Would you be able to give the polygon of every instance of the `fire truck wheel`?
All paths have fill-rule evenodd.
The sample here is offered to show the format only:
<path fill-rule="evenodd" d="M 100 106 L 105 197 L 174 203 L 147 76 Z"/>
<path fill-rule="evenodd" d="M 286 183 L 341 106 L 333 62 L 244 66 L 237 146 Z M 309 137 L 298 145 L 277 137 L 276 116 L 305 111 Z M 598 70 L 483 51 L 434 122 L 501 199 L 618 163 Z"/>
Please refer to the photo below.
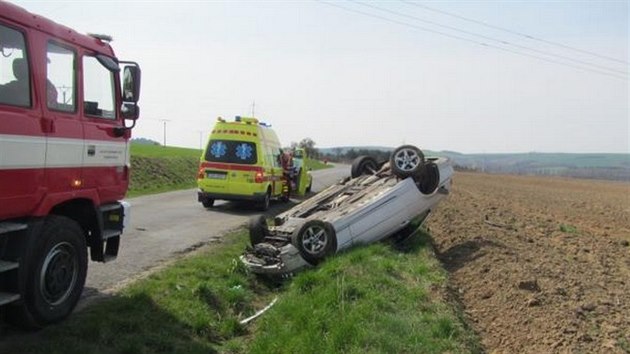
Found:
<path fill-rule="evenodd" d="M 25 271 L 20 274 L 25 289 L 22 295 L 23 302 L 21 306 L 16 306 L 15 312 L 7 317 L 22 327 L 33 328 L 40 328 L 48 324 L 59 322 L 68 316 L 77 304 L 84 287 L 87 269 L 87 250 L 85 236 L 79 225 L 68 217 L 51 215 L 46 218 L 38 234 L 31 235 L 32 239 L 25 259 L 29 260 L 25 265 Z"/>
<path fill-rule="evenodd" d="M 330 223 L 317 220 L 310 220 L 303 224 L 300 228 L 296 229 L 292 236 L 292 243 L 299 251 L 302 257 L 308 262 L 312 264 L 317 264 L 326 257 L 334 253 L 337 247 L 337 243 L 335 231 L 333 227 Z"/>
<path fill-rule="evenodd" d="M 253 216 L 250 218 L 248 226 L 251 245 L 254 246 L 262 242 L 268 233 L 268 229 L 266 219 L 264 215 L 259 215 L 257 216 Z"/>

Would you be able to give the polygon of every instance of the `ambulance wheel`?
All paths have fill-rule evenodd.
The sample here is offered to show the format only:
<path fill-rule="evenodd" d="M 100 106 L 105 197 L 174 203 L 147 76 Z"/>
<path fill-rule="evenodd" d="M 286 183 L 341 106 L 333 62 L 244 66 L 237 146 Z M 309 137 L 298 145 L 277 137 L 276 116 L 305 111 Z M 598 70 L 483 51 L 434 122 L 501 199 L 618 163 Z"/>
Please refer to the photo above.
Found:
<path fill-rule="evenodd" d="M 58 322 L 66 318 L 72 311 L 78 302 L 84 287 L 87 270 L 87 249 L 85 237 L 82 228 L 73 220 L 63 216 L 52 215 L 47 217 L 39 231 L 32 234 L 24 259 L 29 259 L 20 271 L 20 281 L 24 284 L 22 296 L 22 304 L 15 306 L 7 306 L 6 320 L 23 328 L 41 328 L 49 324 Z"/>
<path fill-rule="evenodd" d="M 263 211 L 267 211 L 269 209 L 271 196 L 271 190 L 268 189 L 267 192 L 264 197 L 259 203 L 259 210 Z"/>
<path fill-rule="evenodd" d="M 204 208 L 212 208 L 214 204 L 215 200 L 210 198 L 202 200 L 202 204 Z"/>
<path fill-rule="evenodd" d="M 302 257 L 309 263 L 316 264 L 335 252 L 337 247 L 337 243 L 335 231 L 333 227 L 330 223 L 317 220 L 309 220 L 293 233 L 292 238 L 292 243 L 299 251 Z"/>
<path fill-rule="evenodd" d="M 403 145 L 394 150 L 390 157 L 390 167 L 396 176 L 402 179 L 418 174 L 422 172 L 425 161 L 424 155 L 420 149 L 411 145 Z"/>
<path fill-rule="evenodd" d="M 252 246 L 254 246 L 262 242 L 268 233 L 268 229 L 266 219 L 264 215 L 257 215 L 259 216 L 254 216 L 250 218 L 248 226 L 249 232 L 250 242 Z"/>

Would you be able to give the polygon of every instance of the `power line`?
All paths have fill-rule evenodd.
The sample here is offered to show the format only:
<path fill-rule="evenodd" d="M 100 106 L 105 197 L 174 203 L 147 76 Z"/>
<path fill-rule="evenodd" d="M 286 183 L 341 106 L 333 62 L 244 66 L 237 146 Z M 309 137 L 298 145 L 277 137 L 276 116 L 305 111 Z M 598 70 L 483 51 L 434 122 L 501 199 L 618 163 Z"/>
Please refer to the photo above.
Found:
<path fill-rule="evenodd" d="M 503 40 L 468 31 L 455 27 L 443 24 L 433 21 L 402 13 L 354 0 L 348 0 L 359 5 L 371 8 L 399 16 L 408 18 L 422 22 L 428 23 L 436 26 L 477 37 L 507 45 L 545 55 L 559 58 L 573 62 L 594 67 L 600 69 L 618 73 L 627 76 L 629 74 L 625 71 L 618 70 L 592 63 L 557 54 L 513 43 Z"/>
<path fill-rule="evenodd" d="M 532 36 L 531 35 L 494 25 L 481 21 L 465 17 L 460 15 L 437 9 L 429 7 L 425 5 L 416 3 L 411 1 L 401 0 L 401 2 L 428 10 L 477 24 L 490 28 L 502 31 L 540 42 L 587 54 L 604 59 L 621 63 L 628 64 L 628 61 L 610 57 L 593 52 L 570 46 L 561 43 L 555 42 Z"/>
<path fill-rule="evenodd" d="M 491 48 L 504 51 L 523 56 L 531 57 L 536 59 L 574 68 L 581 70 L 609 76 L 619 79 L 627 81 L 627 78 L 619 75 L 590 68 L 558 61 L 555 60 L 517 51 L 478 41 L 463 37 L 416 25 L 367 12 L 362 11 L 346 7 L 341 5 L 320 0 L 315 0 L 324 4 L 342 9 L 346 11 L 357 13 L 366 16 L 409 27 L 423 31 L 433 33 L 454 39 L 464 41 Z"/>

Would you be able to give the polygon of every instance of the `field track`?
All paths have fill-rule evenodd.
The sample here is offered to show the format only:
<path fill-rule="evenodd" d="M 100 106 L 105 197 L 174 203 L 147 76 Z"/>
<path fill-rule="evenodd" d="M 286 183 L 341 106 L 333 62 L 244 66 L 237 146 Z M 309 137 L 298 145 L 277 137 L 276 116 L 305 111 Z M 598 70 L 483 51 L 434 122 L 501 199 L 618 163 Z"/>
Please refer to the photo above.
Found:
<path fill-rule="evenodd" d="M 546 353 L 550 352 L 617 353 L 630 353 L 630 183 L 621 183 L 571 179 L 492 175 L 471 173 L 456 173 L 453 192 L 439 207 L 428 223 L 434 239 L 437 253 L 451 277 L 452 292 L 461 305 L 471 325 L 480 336 L 487 351 L 491 353 Z"/>

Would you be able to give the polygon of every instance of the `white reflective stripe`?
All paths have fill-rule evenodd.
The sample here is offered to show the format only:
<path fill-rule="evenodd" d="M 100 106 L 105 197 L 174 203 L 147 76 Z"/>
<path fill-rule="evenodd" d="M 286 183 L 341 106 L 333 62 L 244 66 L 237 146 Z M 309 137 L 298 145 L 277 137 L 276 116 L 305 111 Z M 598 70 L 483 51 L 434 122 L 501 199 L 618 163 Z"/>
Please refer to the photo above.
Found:
<path fill-rule="evenodd" d="M 45 166 L 50 168 L 69 167 L 81 167 L 83 164 L 82 158 L 83 154 L 83 140 L 52 138 L 48 138 L 46 157 L 46 162 Z"/>
<path fill-rule="evenodd" d="M 45 163 L 46 137 L 34 137 L 10 135 L 0 135 L 0 169 L 25 169 L 43 167 Z"/>
<path fill-rule="evenodd" d="M 105 167 L 129 165 L 129 152 L 126 142 L 120 142 L 96 140 L 89 140 L 62 138 L 53 138 L 11 135 L 0 135 L 0 170 L 15 169 L 42 168 L 81 167 Z"/>

